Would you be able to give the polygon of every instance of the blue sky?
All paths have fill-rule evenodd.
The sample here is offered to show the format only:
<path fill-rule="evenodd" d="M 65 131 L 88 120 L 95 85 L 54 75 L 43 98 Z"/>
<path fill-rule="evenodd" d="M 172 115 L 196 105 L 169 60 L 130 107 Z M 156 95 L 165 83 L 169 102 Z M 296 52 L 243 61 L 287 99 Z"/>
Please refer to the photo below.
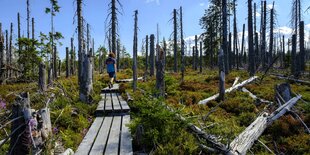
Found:
<path fill-rule="evenodd" d="M 173 25 L 169 21 L 172 17 L 172 12 L 174 8 L 179 9 L 180 6 L 183 6 L 184 22 L 184 29 L 185 37 L 189 37 L 203 32 L 199 24 L 199 20 L 203 15 L 205 10 L 209 4 L 208 0 L 120 0 L 123 6 L 122 15 L 118 15 L 119 21 L 119 34 L 122 42 L 126 47 L 130 54 L 132 50 L 133 30 L 133 11 L 138 9 L 139 41 L 138 46 L 141 47 L 142 39 L 148 34 L 156 34 L 156 24 L 159 23 L 160 33 L 160 40 L 164 37 L 168 39 L 172 32 Z M 95 41 L 95 48 L 104 44 L 105 32 L 105 22 L 108 12 L 108 4 L 110 0 L 85 0 L 83 9 L 84 9 L 83 15 L 86 20 L 91 26 L 91 34 Z M 60 57 L 64 59 L 65 47 L 70 45 L 70 39 L 73 35 L 75 38 L 75 44 L 77 47 L 76 40 L 77 35 L 75 34 L 76 26 L 76 22 L 73 24 L 76 5 L 75 1 L 71 0 L 59 0 L 59 5 L 61 6 L 60 13 L 57 14 L 55 18 L 55 30 L 60 32 L 64 35 L 65 39 L 61 40 L 63 42 L 63 46 L 59 47 Z M 0 23 L 1 21 L 4 29 L 8 29 L 11 21 L 14 25 L 14 38 L 17 38 L 17 12 L 21 13 L 22 34 L 26 35 L 26 0 L 0 0 Z M 47 33 L 50 29 L 50 16 L 44 13 L 45 8 L 50 6 L 49 0 L 30 0 L 31 10 L 31 17 L 35 18 L 36 37 L 40 32 Z M 278 16 L 278 26 L 288 31 L 286 27 L 289 27 L 289 23 L 291 3 L 292 0 L 275 0 L 275 6 Z M 246 0 L 238 0 L 238 6 L 237 10 L 238 18 L 238 31 L 241 31 L 242 24 L 246 23 L 247 13 L 247 5 Z M 304 14 L 305 26 L 310 29 L 310 14 Z M 310 1 L 304 0 L 303 5 L 303 9 L 305 10 L 306 6 L 310 6 Z M 256 2 L 260 5 L 260 0 L 253 0 Z M 269 0 L 266 2 L 271 5 L 272 1 Z"/>

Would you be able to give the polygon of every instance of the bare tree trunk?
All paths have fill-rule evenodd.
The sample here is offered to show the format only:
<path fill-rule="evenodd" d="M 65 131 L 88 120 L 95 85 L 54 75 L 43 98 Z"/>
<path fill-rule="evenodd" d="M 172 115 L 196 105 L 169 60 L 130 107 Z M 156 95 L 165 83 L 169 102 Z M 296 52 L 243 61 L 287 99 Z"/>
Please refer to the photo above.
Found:
<path fill-rule="evenodd" d="M 224 58 L 224 54 L 222 49 L 220 49 L 218 57 L 219 69 L 219 99 L 220 101 L 224 101 L 225 97 L 225 74 L 224 70 L 225 66 L 224 60 L 225 62 Z"/>
<path fill-rule="evenodd" d="M 75 54 L 73 44 L 73 38 L 71 38 L 71 45 L 70 58 L 71 56 L 70 61 L 70 75 L 75 75 L 74 71 L 75 69 L 74 70 L 75 62 Z"/>
<path fill-rule="evenodd" d="M 34 23 L 35 25 L 34 18 L 32 18 L 32 40 L 36 39 L 35 38 L 35 28 L 33 27 L 35 27 Z"/>
<path fill-rule="evenodd" d="M 58 47 L 54 46 L 53 57 L 53 77 L 54 75 L 53 79 L 57 79 L 57 48 Z"/>
<path fill-rule="evenodd" d="M 199 56 L 198 49 L 198 42 L 197 35 L 195 35 L 195 45 L 194 52 L 195 50 L 194 54 L 195 53 L 194 58 L 195 62 L 194 60 L 195 63 L 194 64 L 194 68 L 196 71 L 198 67 L 197 63 L 198 65 L 198 54 Z"/>
<path fill-rule="evenodd" d="M 145 73 L 144 78 L 146 81 L 146 78 L 148 70 L 148 62 L 149 64 L 148 59 L 148 52 L 149 42 L 148 35 L 146 35 L 146 48 L 145 63 Z"/>
<path fill-rule="evenodd" d="M 200 40 L 200 73 L 202 73 L 202 67 L 203 63 L 202 58 L 203 60 L 202 49 L 202 43 Z"/>
<path fill-rule="evenodd" d="M 295 33 L 292 37 L 292 45 L 291 60 L 291 74 L 295 76 L 295 77 L 297 76 L 296 69 L 296 37 Z"/>
<path fill-rule="evenodd" d="M 184 80 L 185 65 L 184 54 L 184 45 L 183 30 L 183 14 L 182 7 L 180 7 L 180 23 L 181 39 L 181 82 L 185 81 Z M 166 50 L 165 48 L 165 52 L 166 54 Z M 166 65 L 166 62 L 165 63 Z"/>
<path fill-rule="evenodd" d="M 237 24 L 236 9 L 236 0 L 232 1 L 235 3 L 233 3 L 234 7 L 233 5 L 234 21 L 233 25 L 234 27 L 234 35 L 233 48 L 234 60 L 235 64 L 233 64 L 237 66 L 237 69 L 239 69 L 239 61 L 238 46 L 238 41 L 237 43 L 238 39 Z"/>
<path fill-rule="evenodd" d="M 245 37 L 244 39 L 245 33 L 245 24 L 243 24 L 243 28 L 242 39 L 241 52 L 240 59 L 239 63 L 240 61 L 241 66 L 243 66 L 244 60 L 243 62 L 244 48 L 244 41 Z"/>
<path fill-rule="evenodd" d="M 66 78 L 68 78 L 70 74 L 69 71 L 69 67 L 70 69 L 69 64 L 69 60 L 70 62 L 69 57 L 69 49 L 70 48 L 66 47 Z"/>
<path fill-rule="evenodd" d="M 44 63 L 42 62 L 40 62 L 39 67 L 39 82 L 38 80 L 39 89 L 41 92 L 45 92 L 46 90 L 46 71 L 45 67 L 46 68 Z"/>
<path fill-rule="evenodd" d="M 3 74 L 2 68 L 4 63 L 4 37 L 2 31 L 2 23 L 0 23 L 0 79 L 1 81 L 3 77 L 2 73 Z"/>
<path fill-rule="evenodd" d="M 193 70 L 195 70 L 195 62 L 196 64 L 195 58 L 195 54 L 196 56 L 195 51 L 195 45 L 194 47 L 193 45 L 192 50 L 193 63 L 192 66 Z"/>
<path fill-rule="evenodd" d="M 137 44 L 138 40 L 138 10 L 135 10 L 134 25 L 134 31 L 133 48 L 133 91 L 135 92 L 137 88 L 137 54 L 138 42 Z"/>
<path fill-rule="evenodd" d="M 111 3 L 111 14 L 112 20 L 111 18 L 112 30 L 111 28 L 112 32 L 112 51 L 115 55 L 116 53 L 116 32 L 117 20 L 117 16 L 116 9 L 117 11 L 116 4 L 116 0 L 112 0 Z"/>
<path fill-rule="evenodd" d="M 9 36 L 8 32 L 9 34 L 8 30 L 4 31 L 6 32 L 6 63 L 8 66 L 9 62 L 9 58 L 8 60 L 9 56 L 9 41 L 8 37 L 9 39 L 8 34 Z M 8 77 L 8 69 L 6 66 L 5 72 L 6 70 L 5 76 Z"/>
<path fill-rule="evenodd" d="M 17 15 L 18 21 L 18 40 L 20 40 L 21 36 L 20 27 L 20 15 L 19 11 Z M 18 51 L 18 56 L 20 56 L 20 52 L 21 48 L 20 42 L 18 41 L 18 47 L 19 53 Z"/>
<path fill-rule="evenodd" d="M 9 55 L 8 59 L 9 61 L 8 65 L 12 66 L 12 54 L 13 50 L 12 52 L 13 45 L 12 43 L 13 39 L 12 36 L 13 38 L 13 23 L 11 23 L 10 30 L 10 36 L 9 51 Z M 12 71 L 10 68 L 8 71 L 8 77 L 12 77 Z"/>
<path fill-rule="evenodd" d="M 118 38 L 117 43 L 117 72 L 119 72 L 119 64 L 120 60 L 119 62 L 120 58 L 120 41 Z"/>
<path fill-rule="evenodd" d="M 274 41 L 273 43 L 274 39 L 273 33 L 274 21 L 274 4 L 273 2 L 273 6 L 271 10 L 270 17 L 270 32 L 269 45 L 269 49 L 268 64 L 270 65 L 272 62 L 273 51 Z"/>
<path fill-rule="evenodd" d="M 222 30 L 222 49 L 224 53 L 224 63 L 225 65 L 224 70 L 225 74 L 228 74 L 229 72 L 228 52 L 227 39 L 227 0 L 222 0 L 222 23 L 223 21 Z M 224 97 L 223 98 L 224 100 Z"/>
<path fill-rule="evenodd" d="M 262 59 L 261 58 L 263 68 L 267 67 L 266 66 L 266 23 L 267 25 L 266 18 L 267 20 L 266 16 L 267 17 L 266 13 L 267 15 L 266 11 L 267 13 L 266 8 L 266 1 L 262 1 L 263 3 L 263 12 L 262 16 L 263 20 L 262 28 L 263 26 L 262 31 L 262 43 L 261 47 L 262 45 L 261 49 Z"/>
<path fill-rule="evenodd" d="M 26 4 L 27 2 L 27 38 L 30 39 L 30 7 L 29 0 L 27 0 Z"/>
<path fill-rule="evenodd" d="M 281 65 L 284 69 L 285 65 L 285 37 L 283 34 L 282 39 L 282 55 L 281 59 L 282 57 L 281 61 L 282 61 Z"/>
<path fill-rule="evenodd" d="M 305 71 L 305 57 L 306 57 L 305 53 L 304 38 L 305 34 L 304 36 L 304 21 L 300 21 L 299 26 L 299 41 L 300 57 L 300 69 L 298 70 L 303 71 Z"/>
<path fill-rule="evenodd" d="M 253 47 L 253 31 L 252 14 L 252 0 L 248 0 L 248 29 L 249 37 L 248 35 L 249 39 L 248 41 L 249 51 L 249 68 L 250 76 L 254 76 L 255 72 L 255 55 Z"/>
<path fill-rule="evenodd" d="M 61 60 L 58 60 L 58 72 L 57 76 L 58 74 L 57 79 L 59 75 L 60 78 L 61 74 Z"/>
<path fill-rule="evenodd" d="M 178 28 L 177 21 L 177 13 L 176 9 L 174 9 L 173 13 L 174 17 L 173 15 L 174 27 L 174 70 L 175 74 L 178 70 L 177 67 L 178 69 L 177 64 L 177 33 L 178 35 L 177 30 L 177 26 Z"/>
<path fill-rule="evenodd" d="M 165 91 L 164 87 L 165 83 L 164 79 L 165 71 L 164 53 L 165 53 L 163 49 L 161 47 L 159 50 L 159 58 L 157 62 L 156 61 L 157 66 L 156 75 L 156 89 L 158 90 L 159 94 L 156 96 L 160 97 L 164 97 L 165 95 Z"/>
<path fill-rule="evenodd" d="M 232 35 L 233 34 L 229 33 L 228 38 L 228 66 L 230 71 L 232 68 L 232 66 L 234 62 L 233 59 L 234 61 L 234 54 L 233 56 L 231 47 L 232 39 Z"/>
<path fill-rule="evenodd" d="M 155 67 L 154 69 L 155 64 L 155 60 L 154 51 L 155 53 L 154 44 L 154 40 L 155 42 L 154 38 L 155 40 L 154 34 L 151 34 L 150 39 L 150 76 L 153 76 L 155 71 Z"/>

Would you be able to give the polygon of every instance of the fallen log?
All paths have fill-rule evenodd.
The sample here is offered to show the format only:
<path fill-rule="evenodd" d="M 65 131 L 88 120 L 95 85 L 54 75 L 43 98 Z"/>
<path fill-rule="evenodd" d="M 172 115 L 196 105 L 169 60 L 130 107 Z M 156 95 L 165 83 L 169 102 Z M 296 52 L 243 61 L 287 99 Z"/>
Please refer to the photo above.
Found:
<path fill-rule="evenodd" d="M 252 82 L 256 79 L 258 78 L 258 76 L 254 76 L 240 83 L 236 84 L 236 85 L 229 88 L 225 90 L 225 93 L 229 93 L 234 91 L 235 90 L 240 88 L 247 84 L 251 83 Z M 199 101 L 198 104 L 206 104 L 211 101 L 217 99 L 219 97 L 219 93 L 216 94 L 206 99 Z"/>
<path fill-rule="evenodd" d="M 271 74 L 271 76 L 281 79 L 290 81 L 303 84 L 310 85 L 310 81 L 301 80 L 289 77 L 286 77 L 282 75 L 275 74 Z"/>
<path fill-rule="evenodd" d="M 264 103 L 273 104 L 273 102 L 259 98 L 247 89 L 244 87 L 241 89 L 243 92 L 250 94 L 248 95 L 255 100 L 255 104 Z"/>
<path fill-rule="evenodd" d="M 240 78 L 241 77 L 236 77 L 236 78 L 232 86 L 235 86 L 238 82 Z"/>
<path fill-rule="evenodd" d="M 301 95 L 298 95 L 290 100 L 286 103 L 273 112 L 274 113 L 269 114 L 266 112 L 263 113 L 253 122 L 240 134 L 230 143 L 230 149 L 231 147 L 230 153 L 233 154 L 240 154 L 244 155 L 252 146 L 257 139 L 259 138 L 266 128 L 270 125 L 276 120 L 290 110 L 297 102 L 301 97 Z"/>
<path fill-rule="evenodd" d="M 132 82 L 133 81 L 132 77 L 131 79 L 126 79 L 116 80 L 116 83 L 121 83 Z M 143 80 L 143 77 L 138 77 L 137 80 Z"/>

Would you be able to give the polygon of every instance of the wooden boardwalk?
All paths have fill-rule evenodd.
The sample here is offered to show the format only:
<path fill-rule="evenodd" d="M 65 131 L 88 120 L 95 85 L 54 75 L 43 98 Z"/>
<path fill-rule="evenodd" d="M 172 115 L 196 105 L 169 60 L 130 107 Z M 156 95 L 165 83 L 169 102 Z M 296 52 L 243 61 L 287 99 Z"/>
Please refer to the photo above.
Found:
<path fill-rule="evenodd" d="M 126 101 L 119 95 L 118 91 L 119 85 L 114 83 L 113 88 L 104 88 L 101 95 L 102 99 L 99 103 L 96 112 L 96 117 L 92 125 L 77 150 L 75 154 L 78 155 L 100 155 L 104 154 L 111 155 L 124 155 L 133 154 L 132 147 L 132 140 L 130 132 L 126 126 L 130 121 L 130 116 L 128 113 L 130 109 Z"/>

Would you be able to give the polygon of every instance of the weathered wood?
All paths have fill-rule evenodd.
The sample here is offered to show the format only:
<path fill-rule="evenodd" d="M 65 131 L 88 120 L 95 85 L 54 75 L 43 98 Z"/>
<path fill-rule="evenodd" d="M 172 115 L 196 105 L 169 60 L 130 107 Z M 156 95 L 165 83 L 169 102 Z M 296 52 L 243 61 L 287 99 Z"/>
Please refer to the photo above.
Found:
<path fill-rule="evenodd" d="M 92 155 L 102 155 L 104 152 L 104 148 L 105 150 L 107 140 L 109 136 L 109 132 L 111 127 L 112 119 L 114 117 L 105 117 L 102 125 L 98 133 L 96 140 L 94 138 L 95 141 L 89 154 Z M 113 128 L 112 130 L 114 130 Z"/>
<path fill-rule="evenodd" d="M 133 91 L 135 92 L 137 88 L 137 69 L 138 67 L 137 60 L 138 54 L 137 56 L 138 48 L 138 10 L 133 11 L 135 12 L 134 23 L 134 35 L 133 44 L 134 42 L 133 47 L 133 63 L 132 67 L 133 73 L 133 84 L 132 82 Z"/>
<path fill-rule="evenodd" d="M 42 109 L 39 112 L 39 113 L 41 116 L 41 118 L 43 122 L 42 123 L 42 127 L 41 131 L 43 139 L 43 140 L 47 140 L 47 139 L 52 133 L 52 127 L 50 115 L 50 109 L 47 107 Z"/>
<path fill-rule="evenodd" d="M 302 96 L 298 96 L 293 98 L 269 115 L 269 114 L 265 112 L 262 114 L 253 122 L 240 134 L 230 143 L 230 147 L 231 149 L 230 153 L 235 154 L 246 154 L 247 150 L 251 148 L 255 141 L 259 138 L 266 128 L 270 125 L 276 120 L 283 115 L 293 107 L 301 97 Z"/>
<path fill-rule="evenodd" d="M 106 96 L 105 104 L 105 108 L 104 111 L 107 112 L 112 112 L 113 110 L 112 98 L 110 93 L 109 92 Z"/>
<path fill-rule="evenodd" d="M 113 84 L 113 87 L 111 88 L 107 87 L 101 90 L 101 93 L 117 93 L 119 90 L 119 84 Z"/>
<path fill-rule="evenodd" d="M 225 69 L 226 71 L 225 64 L 225 58 L 224 58 L 225 56 L 222 49 L 220 49 L 218 58 L 219 68 L 219 96 L 218 94 L 219 100 L 223 101 L 225 97 L 224 98 L 225 94 Z"/>
<path fill-rule="evenodd" d="M 121 116 L 114 116 L 112 125 L 108 140 L 107 145 L 105 152 L 105 154 L 112 155 L 116 155 L 118 154 L 118 150 L 120 134 L 121 120 Z"/>
<path fill-rule="evenodd" d="M 179 51 L 177 50 L 178 44 L 177 46 L 178 39 L 177 41 L 178 31 L 177 33 L 178 29 L 177 16 L 177 12 L 175 8 L 173 11 L 173 22 L 174 32 L 173 30 L 174 38 L 173 48 L 174 54 L 173 52 L 174 58 L 174 72 L 176 73 L 178 70 L 178 64 L 177 66 L 178 60 L 178 56 L 177 52 Z"/>
<path fill-rule="evenodd" d="M 39 79 L 38 83 L 39 89 L 41 92 L 45 92 L 46 90 L 46 73 L 45 64 L 42 62 L 40 62 L 39 67 Z"/>
<path fill-rule="evenodd" d="M 133 154 L 132 145 L 132 140 L 131 135 L 127 126 L 125 125 L 129 124 L 130 120 L 130 116 L 128 115 L 126 115 L 122 117 L 122 127 L 121 132 L 120 149 L 120 154 L 123 155 L 129 155 Z"/>
<path fill-rule="evenodd" d="M 261 103 L 265 103 L 272 104 L 273 102 L 259 98 L 247 89 L 244 87 L 243 86 L 241 90 L 246 93 L 248 93 L 250 97 L 254 99 L 256 104 Z"/>
<path fill-rule="evenodd" d="M 122 108 L 121 107 L 116 93 L 112 93 L 111 95 L 113 107 L 113 112 L 115 113 L 123 111 L 122 110 Z"/>
<path fill-rule="evenodd" d="M 241 77 L 236 77 L 234 82 L 232 86 L 235 86 L 238 82 L 240 78 Z"/>
<path fill-rule="evenodd" d="M 157 70 L 156 71 L 156 88 L 158 91 L 158 92 L 157 96 L 160 97 L 164 97 L 165 93 L 165 83 L 164 79 L 165 75 L 164 52 L 162 48 L 160 48 L 159 51 L 159 56 L 158 56 L 159 58 L 157 62 L 156 63 Z"/>
<path fill-rule="evenodd" d="M 88 154 L 91 149 L 92 145 L 93 142 L 96 137 L 101 125 L 102 125 L 103 119 L 103 117 L 97 117 L 94 121 L 92 125 L 84 138 L 77 150 L 75 154 L 76 155 L 84 155 Z"/>
<path fill-rule="evenodd" d="M 70 62 L 69 57 L 69 49 L 70 48 L 66 47 L 66 78 L 68 78 L 70 74 L 69 69 L 69 60 Z"/>
<path fill-rule="evenodd" d="M 155 52 L 154 41 L 155 37 L 154 34 L 151 34 L 150 37 L 150 76 L 154 76 L 155 72 Z"/>
<path fill-rule="evenodd" d="M 118 94 L 116 95 L 118 95 L 118 99 L 120 104 L 122 108 L 122 112 L 126 112 L 130 111 L 130 108 L 125 100 Z"/>
<path fill-rule="evenodd" d="M 133 81 L 132 77 L 131 79 L 121 79 L 116 81 L 116 83 L 125 83 L 132 82 Z M 138 77 L 137 80 L 143 80 L 143 77 Z"/>
<path fill-rule="evenodd" d="M 240 88 L 254 81 L 254 80 L 258 78 L 258 76 L 254 76 L 238 84 L 236 84 L 236 85 L 225 90 L 225 93 L 229 93 L 234 91 L 235 90 Z M 217 99 L 219 97 L 219 93 L 217 94 L 216 94 L 206 99 L 199 101 L 198 104 L 206 104 L 211 101 Z"/>
<path fill-rule="evenodd" d="M 310 81 L 308 81 L 297 79 L 290 77 L 286 77 L 282 75 L 274 74 L 272 74 L 272 76 L 277 78 L 290 81 L 303 84 L 310 85 Z"/>

